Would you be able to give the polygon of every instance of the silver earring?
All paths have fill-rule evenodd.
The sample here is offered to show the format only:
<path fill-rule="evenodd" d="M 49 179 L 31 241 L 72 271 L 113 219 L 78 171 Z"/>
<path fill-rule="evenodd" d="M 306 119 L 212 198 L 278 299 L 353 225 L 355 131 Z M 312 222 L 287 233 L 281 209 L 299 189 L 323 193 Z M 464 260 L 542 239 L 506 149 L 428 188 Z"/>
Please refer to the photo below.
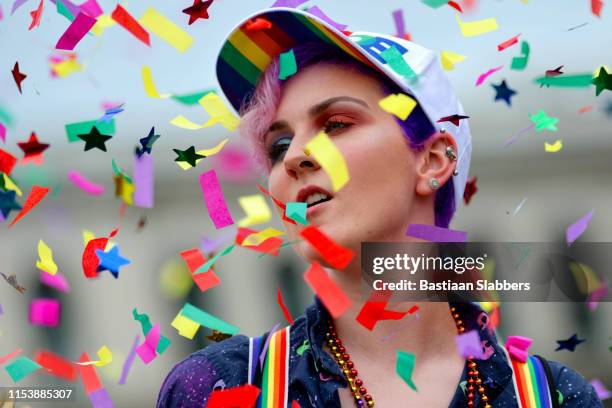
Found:
<path fill-rule="evenodd" d="M 431 178 L 429 181 L 429 185 L 433 190 L 437 190 L 440 186 L 440 185 L 439 181 L 435 178 Z"/>
<path fill-rule="evenodd" d="M 446 129 L 445 128 L 441 128 L 440 131 L 440 133 L 446 133 Z"/>
<path fill-rule="evenodd" d="M 445 155 L 452 161 L 456 161 L 457 159 L 456 153 L 455 152 L 452 146 L 447 146 L 446 149 Z"/>
<path fill-rule="evenodd" d="M 456 168 L 453 172 L 453 176 L 458 176 L 459 173 L 457 169 Z"/>

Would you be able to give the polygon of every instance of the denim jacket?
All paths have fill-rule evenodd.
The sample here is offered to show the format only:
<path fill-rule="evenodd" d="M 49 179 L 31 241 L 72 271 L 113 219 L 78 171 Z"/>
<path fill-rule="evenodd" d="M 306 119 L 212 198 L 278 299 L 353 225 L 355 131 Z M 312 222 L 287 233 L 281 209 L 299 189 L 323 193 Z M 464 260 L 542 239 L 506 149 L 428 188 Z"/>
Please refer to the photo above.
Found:
<path fill-rule="evenodd" d="M 289 387 L 288 401 L 297 401 L 302 408 L 313 407 L 340 407 L 338 387 L 347 387 L 348 383 L 331 355 L 323 350 L 325 325 L 331 318 L 319 299 L 315 297 L 315 301 L 293 324 L 290 331 Z M 157 408 L 203 407 L 212 391 L 248 384 L 249 338 L 243 335 L 237 335 L 223 341 L 211 345 L 192 354 L 174 366 L 163 383 L 157 401 Z M 476 360 L 486 388 L 490 404 L 494 407 L 518 407 L 512 379 L 512 373 L 506 355 L 498 344 L 494 332 L 487 324 L 488 316 L 474 303 L 453 303 L 464 318 L 466 330 L 478 330 L 488 355 L 487 360 Z M 581 375 L 557 362 L 549 361 L 556 387 L 562 398 L 561 408 L 603 407 L 594 389 Z M 467 361 L 449 408 L 467 407 L 467 399 L 465 391 L 468 370 Z M 479 396 L 476 392 L 475 407 L 480 406 Z"/>

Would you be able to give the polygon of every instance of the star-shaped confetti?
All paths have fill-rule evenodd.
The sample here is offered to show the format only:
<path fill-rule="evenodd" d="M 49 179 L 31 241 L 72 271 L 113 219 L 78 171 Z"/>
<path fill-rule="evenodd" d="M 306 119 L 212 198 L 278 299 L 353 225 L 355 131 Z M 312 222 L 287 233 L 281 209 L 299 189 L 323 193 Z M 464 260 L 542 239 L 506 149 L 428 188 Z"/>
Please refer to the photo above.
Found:
<path fill-rule="evenodd" d="M 21 293 L 23 293 L 27 290 L 17 282 L 16 275 L 14 274 L 7 276 L 4 273 L 0 272 L 0 276 L 1 274 L 5 280 L 18 291 Z"/>
<path fill-rule="evenodd" d="M 42 154 L 49 146 L 49 144 L 38 142 L 37 136 L 35 132 L 32 132 L 27 142 L 19 142 L 17 143 L 24 153 L 24 156 L 22 160 L 22 164 L 26 164 L 27 162 L 32 161 L 38 162 L 38 164 L 42 164 Z"/>
<path fill-rule="evenodd" d="M 511 106 L 511 97 L 517 94 L 517 92 L 507 86 L 506 80 L 502 80 L 502 81 L 499 85 L 492 84 L 496 92 L 494 101 L 500 100 L 504 100 L 508 106 Z"/>
<path fill-rule="evenodd" d="M 106 150 L 105 142 L 112 138 L 112 136 L 104 135 L 100 133 L 96 126 L 93 126 L 89 134 L 81 134 L 77 135 L 78 137 L 86 142 L 85 146 L 84 151 L 87 151 L 95 147 L 105 152 Z"/>
<path fill-rule="evenodd" d="M 103 122 L 108 123 L 115 116 L 125 110 L 123 108 L 124 104 L 120 104 L 120 105 L 113 107 L 110 108 L 105 110 L 105 114 L 99 119 L 97 120 L 98 124 L 99 122 Z"/>
<path fill-rule="evenodd" d="M 127 265 L 131 263 L 128 259 L 121 257 L 119 253 L 119 246 L 114 246 L 107 253 L 102 250 L 97 248 L 96 253 L 100 262 L 98 269 L 98 271 L 104 270 L 108 270 L 112 273 L 115 278 L 118 278 L 119 271 L 122 266 Z"/>
<path fill-rule="evenodd" d="M 539 132 L 546 129 L 552 131 L 557 131 L 556 123 L 560 120 L 557 118 L 548 116 L 542 108 L 537 114 L 531 115 L 529 116 L 531 121 L 535 124 L 535 128 L 536 132 Z"/>
<path fill-rule="evenodd" d="M 596 96 L 599 96 L 603 90 L 612 90 L 612 75 L 609 74 L 605 68 L 605 67 L 601 66 L 597 77 L 593 78 L 592 82 L 596 87 Z"/>
<path fill-rule="evenodd" d="M 193 5 L 189 7 L 182 10 L 182 12 L 189 15 L 189 20 L 188 24 L 190 25 L 200 18 L 207 19 L 209 18 L 208 9 L 213 2 L 213 0 L 209 0 L 202 2 L 202 0 L 194 0 Z"/>
<path fill-rule="evenodd" d="M 563 68 L 563 65 L 554 69 L 545 71 L 545 77 L 554 77 L 562 75 L 564 73 L 560 70 Z M 543 82 L 541 85 L 540 83 L 540 88 L 544 86 Z M 547 84 L 546 86 L 549 87 L 551 86 Z"/>
<path fill-rule="evenodd" d="M 182 151 L 177 149 L 172 150 L 179 156 L 174 160 L 177 162 L 185 162 L 194 167 L 196 166 L 196 161 L 199 159 L 205 158 L 206 156 L 196 153 L 194 146 L 190 146 L 187 150 Z"/>
<path fill-rule="evenodd" d="M 151 154 L 151 149 L 155 141 L 160 138 L 160 135 L 155 134 L 155 130 L 154 127 L 152 127 L 147 137 L 143 138 L 139 140 L 142 146 L 142 149 L 138 149 L 139 154 L 137 153 L 139 157 L 145 152 L 149 154 Z"/>
<path fill-rule="evenodd" d="M 21 210 L 22 208 L 15 200 L 16 195 L 16 191 L 11 190 L 6 192 L 0 191 L 0 211 L 5 219 L 9 216 L 10 212 L 14 210 Z"/>
<path fill-rule="evenodd" d="M 12 75 L 20 93 L 22 93 L 21 83 L 26 79 L 27 75 L 20 72 L 19 68 L 19 64 L 20 63 L 16 62 L 12 71 L 11 70 Z"/>
<path fill-rule="evenodd" d="M 565 349 L 570 351 L 573 352 L 578 344 L 579 344 L 586 341 L 585 339 L 578 339 L 576 333 L 569 338 L 565 340 L 557 340 L 558 346 L 556 350 L 555 348 L 555 351 L 559 351 Z"/>
<path fill-rule="evenodd" d="M 35 27 L 39 26 L 41 20 L 43 8 L 43 0 L 40 0 L 39 6 L 34 10 L 30 12 L 31 17 L 32 21 L 28 29 L 29 30 L 33 29 Z"/>
<path fill-rule="evenodd" d="M 470 202 L 474 194 L 478 191 L 477 184 L 477 177 L 472 177 L 474 178 L 468 178 L 468 179 L 465 186 L 464 193 L 464 201 L 467 206 Z"/>
<path fill-rule="evenodd" d="M 450 122 L 454 124 L 455 126 L 459 126 L 459 124 L 460 120 L 469 118 L 469 116 L 460 115 L 456 114 L 452 114 L 454 115 L 446 116 L 441 118 L 436 122 L 440 123 L 445 122 Z"/>

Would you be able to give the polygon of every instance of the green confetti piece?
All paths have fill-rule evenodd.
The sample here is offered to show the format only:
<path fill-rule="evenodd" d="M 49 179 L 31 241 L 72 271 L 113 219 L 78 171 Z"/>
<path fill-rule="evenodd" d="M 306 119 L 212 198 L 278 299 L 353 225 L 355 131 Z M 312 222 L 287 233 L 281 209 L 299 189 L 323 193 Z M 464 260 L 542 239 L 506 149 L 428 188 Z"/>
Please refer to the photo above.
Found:
<path fill-rule="evenodd" d="M 119 176 L 123 176 L 128 183 L 133 184 L 133 182 L 131 178 L 121 169 L 118 167 L 113 157 L 112 159 L 112 167 L 114 172 L 117 177 Z"/>
<path fill-rule="evenodd" d="M 391 47 L 381 52 L 380 55 L 387 63 L 397 74 L 402 76 L 406 79 L 410 81 L 416 81 L 417 77 L 416 73 L 412 69 L 404 59 L 402 54 L 400 52 L 395 46 L 391 46 Z"/>
<path fill-rule="evenodd" d="M 239 328 L 224 321 L 186 302 L 180 313 L 183 316 L 205 327 L 225 333 L 233 335 L 239 332 Z"/>
<path fill-rule="evenodd" d="M 540 132 L 544 130 L 548 130 L 556 132 L 557 130 L 556 124 L 559 119 L 554 117 L 551 117 L 546 114 L 544 110 L 540 110 L 537 114 L 534 114 L 529 116 L 531 120 L 535 125 L 536 132 Z"/>
<path fill-rule="evenodd" d="M 12 115 L 2 106 L 0 106 L 0 122 L 2 122 L 7 125 L 10 126 L 12 125 L 13 119 Z"/>
<path fill-rule="evenodd" d="M 137 308 L 134 308 L 132 312 L 134 320 L 137 320 L 141 325 L 144 337 L 146 336 L 153 326 L 150 322 L 150 319 L 148 315 L 144 313 L 141 314 L 137 312 Z M 162 354 L 166 350 L 171 343 L 171 340 L 160 334 L 160 339 L 156 348 L 156 354 Z"/>
<path fill-rule="evenodd" d="M 306 218 L 307 207 L 307 203 L 303 202 L 286 202 L 286 209 L 285 213 L 287 217 L 295 221 L 304 225 L 308 225 Z"/>
<path fill-rule="evenodd" d="M 161 335 L 160 339 L 156 348 L 156 353 L 159 354 L 163 354 L 168 347 L 170 346 L 171 342 L 171 340 L 166 337 L 162 335 Z"/>
<path fill-rule="evenodd" d="M 5 370 L 13 380 L 14 382 L 18 382 L 40 368 L 43 367 L 29 358 L 24 356 L 22 356 L 10 364 L 6 366 Z"/>
<path fill-rule="evenodd" d="M 556 87 L 588 87 L 592 85 L 592 81 L 593 77 L 589 72 L 585 74 L 563 75 L 552 77 L 548 77 L 544 76 L 536 78 L 535 83 Z"/>
<path fill-rule="evenodd" d="M 310 349 L 310 347 L 309 340 L 307 339 L 297 348 L 296 353 L 301 356 L 306 350 Z"/>
<path fill-rule="evenodd" d="M 56 2 L 57 8 L 57 12 L 62 15 L 70 21 L 72 22 L 75 18 L 66 6 L 64 5 L 62 0 L 57 0 Z"/>
<path fill-rule="evenodd" d="M 448 3 L 448 0 L 422 0 L 422 3 L 432 8 L 436 9 Z"/>
<path fill-rule="evenodd" d="M 411 388 L 415 391 L 417 391 L 417 389 L 411 378 L 414 370 L 415 358 L 414 353 L 410 353 L 399 350 L 397 350 L 396 372 L 408 385 Z"/>
<path fill-rule="evenodd" d="M 206 95 L 210 93 L 217 94 L 216 89 L 212 88 L 214 89 L 210 89 L 194 93 L 182 95 L 173 95 L 171 98 L 183 104 L 188 105 L 194 105 L 198 104 L 199 100 Z"/>
<path fill-rule="evenodd" d="M 293 49 L 291 49 L 284 53 L 280 54 L 279 61 L 280 65 L 279 74 L 279 79 L 284 80 L 289 77 L 293 75 L 297 72 L 297 66 Z"/>
<path fill-rule="evenodd" d="M 195 275 L 198 274 L 203 273 L 209 270 L 210 268 L 220 257 L 228 254 L 235 248 L 236 244 L 232 244 L 223 251 L 217 254 L 212 258 L 210 259 L 196 270 L 193 274 Z"/>
<path fill-rule="evenodd" d="M 78 122 L 65 125 L 68 141 L 70 143 L 83 140 L 78 137 L 79 134 L 88 134 L 92 129 L 95 126 L 101 134 L 111 135 L 111 136 L 115 134 L 115 122 L 113 118 L 108 122 L 102 122 L 98 123 L 97 120 Z"/>
<path fill-rule="evenodd" d="M 530 53 L 530 49 L 529 44 L 525 41 L 521 41 L 521 56 L 513 58 L 511 64 L 511 69 L 516 70 L 524 70 L 528 62 L 529 57 Z"/>

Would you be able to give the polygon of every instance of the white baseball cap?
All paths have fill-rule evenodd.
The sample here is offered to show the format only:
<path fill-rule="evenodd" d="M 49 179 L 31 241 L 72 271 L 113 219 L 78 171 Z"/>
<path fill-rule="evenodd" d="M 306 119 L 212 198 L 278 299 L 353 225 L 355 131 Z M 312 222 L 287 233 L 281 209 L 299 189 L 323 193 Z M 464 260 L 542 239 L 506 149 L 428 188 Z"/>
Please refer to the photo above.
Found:
<path fill-rule="evenodd" d="M 438 123 L 439 118 L 454 115 L 464 115 L 464 111 L 438 59 L 436 53 L 410 41 L 385 34 L 366 32 L 342 32 L 326 21 L 305 11 L 293 8 L 280 7 L 262 10 L 246 18 L 232 30 L 219 52 L 216 68 L 220 88 L 236 111 L 251 98 L 261 74 L 275 57 L 302 43 L 319 41 L 326 44 L 337 46 L 340 52 L 346 53 L 388 77 L 408 94 L 415 98 L 435 128 L 439 130 L 445 128 L 453 135 L 458 147 L 456 168 L 458 175 L 453 177 L 456 209 L 461 204 L 468 175 L 471 155 L 471 136 L 467 119 L 460 120 L 458 127 L 450 122 Z M 258 24 L 267 25 L 265 28 L 253 28 Z"/>

